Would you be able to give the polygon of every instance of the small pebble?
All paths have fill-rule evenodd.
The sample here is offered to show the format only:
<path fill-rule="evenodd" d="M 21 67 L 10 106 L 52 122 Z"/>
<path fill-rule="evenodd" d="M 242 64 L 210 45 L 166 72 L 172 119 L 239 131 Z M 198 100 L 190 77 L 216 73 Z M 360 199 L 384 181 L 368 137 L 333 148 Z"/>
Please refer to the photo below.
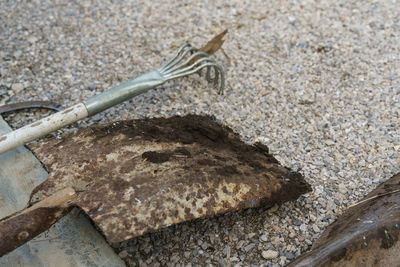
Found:
<path fill-rule="evenodd" d="M 249 239 L 253 238 L 256 234 L 257 233 L 249 233 L 248 236 Z"/>
<path fill-rule="evenodd" d="M 273 259 L 277 257 L 278 257 L 279 253 L 277 251 L 271 250 L 265 250 L 267 251 L 262 251 L 262 257 L 265 259 Z"/>
<path fill-rule="evenodd" d="M 312 228 L 315 233 L 319 233 L 320 231 L 319 227 L 315 224 L 312 226 Z"/>
<path fill-rule="evenodd" d="M 345 194 L 347 193 L 347 189 L 345 185 L 342 183 L 340 183 L 338 187 L 340 193 Z"/>
<path fill-rule="evenodd" d="M 293 218 L 293 223 L 295 226 L 299 226 L 303 223 L 301 221 L 296 218 Z"/>
<path fill-rule="evenodd" d="M 293 260 L 295 257 L 296 256 L 292 253 L 289 252 L 285 253 L 285 257 L 289 260 Z"/>
<path fill-rule="evenodd" d="M 24 88 L 22 83 L 16 83 L 11 86 L 11 90 L 15 92 L 13 93 L 18 93 L 24 89 L 22 88 Z"/>
<path fill-rule="evenodd" d="M 236 262 L 240 260 L 235 256 L 233 257 L 231 257 L 230 260 L 232 262 Z"/>
<path fill-rule="evenodd" d="M 230 257 L 231 251 L 231 247 L 230 246 L 226 246 L 223 250 L 223 252 L 226 256 L 228 259 Z"/>
<path fill-rule="evenodd" d="M 251 244 L 250 244 L 245 247 L 245 251 L 248 252 L 254 248 L 255 246 L 255 244 L 253 243 Z"/>
<path fill-rule="evenodd" d="M 120 258 L 121 257 L 123 259 L 127 257 L 128 256 L 128 252 L 125 250 L 123 250 L 118 254 Z"/>

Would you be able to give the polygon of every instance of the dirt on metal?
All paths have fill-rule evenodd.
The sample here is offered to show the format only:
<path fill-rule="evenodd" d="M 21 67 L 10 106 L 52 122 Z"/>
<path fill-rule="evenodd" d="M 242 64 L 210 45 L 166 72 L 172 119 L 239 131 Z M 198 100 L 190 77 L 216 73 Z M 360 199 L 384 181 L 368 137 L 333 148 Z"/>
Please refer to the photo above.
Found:
<path fill-rule="evenodd" d="M 73 187 L 79 194 L 72 204 L 83 209 L 99 228 L 109 242 L 120 242 L 177 223 L 240 209 L 261 206 L 269 207 L 275 204 L 296 199 L 302 194 L 311 190 L 300 174 L 280 165 L 276 159 L 268 153 L 268 147 L 258 144 L 252 146 L 244 143 L 232 130 L 217 123 L 210 117 L 192 115 L 184 117 L 160 118 L 118 122 L 105 126 L 84 129 L 75 134 L 70 134 L 60 139 L 54 138 L 29 147 L 42 162 L 50 174 L 47 180 L 36 188 L 31 195 L 31 205 L 66 187 Z"/>
<path fill-rule="evenodd" d="M 36 236 L 49 228 L 68 212 L 71 210 L 69 209 L 55 207 L 57 208 L 40 208 L 33 211 L 25 214 L 21 214 L 17 216 L 9 216 L 12 218 L 8 219 L 6 218 L 0 221 L 0 234 L 2 242 L 0 242 L 0 256 L 1 256 L 13 250 L 23 244 L 27 242 Z"/>
<path fill-rule="evenodd" d="M 387 181 L 380 185 L 357 204 L 350 208 L 331 225 L 327 229 L 315 243 L 312 248 L 312 251 L 301 256 L 289 265 L 290 267 L 297 266 L 386 266 L 399 266 L 400 262 L 400 176 L 399 173 Z"/>

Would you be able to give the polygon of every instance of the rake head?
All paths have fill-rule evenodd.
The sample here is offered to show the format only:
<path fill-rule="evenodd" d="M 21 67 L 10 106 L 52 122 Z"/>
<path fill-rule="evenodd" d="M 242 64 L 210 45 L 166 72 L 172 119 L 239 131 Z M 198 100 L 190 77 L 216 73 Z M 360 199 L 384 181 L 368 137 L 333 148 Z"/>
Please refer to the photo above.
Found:
<path fill-rule="evenodd" d="M 213 59 L 209 57 L 207 53 L 200 51 L 196 48 L 185 42 L 178 50 L 175 56 L 170 59 L 166 64 L 158 69 L 158 71 L 166 80 L 170 80 L 181 77 L 190 75 L 194 73 L 201 73 L 201 69 L 202 70 L 206 68 L 206 78 L 208 82 L 213 83 L 216 88 L 218 88 L 218 93 L 222 95 L 225 83 L 224 71 L 221 66 L 216 63 Z"/>

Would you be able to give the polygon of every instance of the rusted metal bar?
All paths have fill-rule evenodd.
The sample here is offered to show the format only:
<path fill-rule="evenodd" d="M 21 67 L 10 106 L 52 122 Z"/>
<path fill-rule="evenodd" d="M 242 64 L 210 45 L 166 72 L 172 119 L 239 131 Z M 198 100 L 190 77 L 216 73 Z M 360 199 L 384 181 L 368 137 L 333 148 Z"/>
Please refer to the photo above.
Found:
<path fill-rule="evenodd" d="M 110 243 L 119 242 L 177 223 L 231 211 L 260 206 L 270 207 L 275 204 L 296 199 L 302 194 L 311 190 L 300 174 L 282 166 L 268 151 L 268 147 L 258 144 L 253 146 L 245 144 L 232 130 L 215 122 L 209 117 L 190 115 L 191 116 L 117 122 L 109 125 L 83 129 L 76 133 L 69 134 L 60 139 L 49 139 L 31 146 L 32 150 L 50 173 L 48 179 L 33 190 L 30 202 L 31 207 L 65 188 L 72 187 L 79 195 L 68 204 L 81 208 L 95 223 Z"/>
<path fill-rule="evenodd" d="M 26 102 L 21 102 L 17 103 L 7 104 L 0 106 L 0 114 L 26 109 L 39 108 L 48 109 L 58 111 L 60 111 L 62 106 L 57 103 L 50 101 L 24 101 Z"/>
<path fill-rule="evenodd" d="M 301 256 L 287 267 L 314 266 L 399 266 L 400 260 L 400 174 L 398 174 L 380 185 L 357 204 L 351 207 L 324 231 L 320 238 L 314 244 L 311 251 Z"/>

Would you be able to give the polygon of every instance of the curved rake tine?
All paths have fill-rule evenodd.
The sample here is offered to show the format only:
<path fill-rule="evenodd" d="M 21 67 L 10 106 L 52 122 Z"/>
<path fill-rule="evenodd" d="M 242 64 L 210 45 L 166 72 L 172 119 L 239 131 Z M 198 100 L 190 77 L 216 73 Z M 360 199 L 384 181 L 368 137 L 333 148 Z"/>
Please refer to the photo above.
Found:
<path fill-rule="evenodd" d="M 214 87 L 218 87 L 218 84 L 220 72 L 216 66 L 208 66 L 207 69 L 206 75 L 206 79 L 208 83 L 213 83 L 214 85 Z M 211 71 L 213 67 L 214 69 L 214 77 L 211 77 Z M 220 95 L 221 94 L 221 90 L 219 90 Z"/>
<path fill-rule="evenodd" d="M 214 74 L 215 76 L 213 80 L 215 88 L 216 87 L 218 86 L 219 75 L 219 72 L 215 66 L 214 67 Z"/>
<path fill-rule="evenodd" d="M 207 67 L 206 76 L 206 80 L 209 82 L 211 82 L 211 67 Z"/>
<path fill-rule="evenodd" d="M 217 64 L 215 64 L 214 67 L 215 73 L 214 86 L 216 86 L 220 89 L 218 89 L 218 94 L 222 95 L 224 93 L 225 83 L 225 75 L 223 70 L 222 67 Z M 218 82 L 220 79 L 220 84 L 218 87 Z"/>
<path fill-rule="evenodd" d="M 192 62 L 196 57 L 199 57 L 208 58 L 208 54 L 207 54 L 204 52 L 197 52 L 193 54 L 185 61 L 172 67 L 162 73 L 168 74 L 176 70 L 180 69 L 185 66 Z"/>
<path fill-rule="evenodd" d="M 185 42 L 185 43 L 181 45 L 178 49 L 178 50 L 173 57 L 168 60 L 160 69 L 162 69 L 168 67 L 180 54 L 183 50 L 184 49 L 187 47 L 192 47 L 189 43 Z"/>
<path fill-rule="evenodd" d="M 188 69 L 183 72 L 175 73 L 172 76 L 171 74 L 167 76 L 168 80 L 169 80 L 185 76 L 195 73 L 202 69 L 206 67 L 213 67 L 217 70 L 216 73 L 219 73 L 221 76 L 220 88 L 218 92 L 218 93 L 222 94 L 223 92 L 225 81 L 225 79 L 223 71 L 221 67 L 216 64 L 212 62 L 205 62 L 202 64 L 194 68 L 193 67 Z M 218 80 L 217 80 L 213 82 L 218 82 Z M 195 64 L 198 65 L 198 64 L 199 63 Z"/>
<path fill-rule="evenodd" d="M 186 47 L 176 58 L 167 65 L 166 65 L 159 69 L 163 71 L 168 71 L 169 69 L 177 64 L 183 60 L 188 54 L 193 52 L 193 51 L 197 50 L 196 48 L 192 47 Z"/>
<path fill-rule="evenodd" d="M 166 80 L 169 80 L 193 74 L 197 72 L 201 78 L 202 74 L 202 69 L 206 67 L 206 78 L 209 83 L 213 83 L 215 87 L 218 87 L 219 80 L 220 81 L 218 93 L 222 95 L 225 81 L 224 73 L 222 69 L 207 53 L 200 51 L 188 44 L 183 44 L 185 45 L 181 46 L 177 54 L 163 66 L 157 70 Z M 212 71 L 214 68 L 214 75 L 212 78 Z"/>
<path fill-rule="evenodd" d="M 214 78 L 211 78 L 211 74 L 209 74 L 209 78 L 208 82 L 210 83 L 213 82 L 215 88 L 219 87 L 218 94 L 223 94 L 224 85 L 225 79 L 224 74 L 222 70 L 218 65 L 214 65 L 214 66 L 207 67 L 210 71 L 211 72 L 211 68 L 214 68 Z M 221 85 L 219 86 L 218 87 L 219 77 L 221 74 Z"/>
<path fill-rule="evenodd" d="M 169 69 L 173 67 L 184 59 L 187 55 L 195 50 L 198 50 L 194 47 L 190 46 L 183 48 L 183 52 L 179 53 L 176 57 L 173 58 L 173 60 L 170 60 L 169 63 L 160 68 L 159 71 L 162 72 L 168 71 Z"/>
<path fill-rule="evenodd" d="M 170 78 L 168 77 L 172 76 L 179 74 L 184 73 L 188 71 L 189 71 L 194 68 L 200 64 L 204 62 L 210 62 L 214 64 L 216 63 L 211 60 L 211 59 L 207 57 L 204 57 L 196 61 L 191 65 L 187 67 L 179 69 L 174 72 L 166 74 L 164 74 L 164 77 L 167 77 L 169 80 Z"/>

